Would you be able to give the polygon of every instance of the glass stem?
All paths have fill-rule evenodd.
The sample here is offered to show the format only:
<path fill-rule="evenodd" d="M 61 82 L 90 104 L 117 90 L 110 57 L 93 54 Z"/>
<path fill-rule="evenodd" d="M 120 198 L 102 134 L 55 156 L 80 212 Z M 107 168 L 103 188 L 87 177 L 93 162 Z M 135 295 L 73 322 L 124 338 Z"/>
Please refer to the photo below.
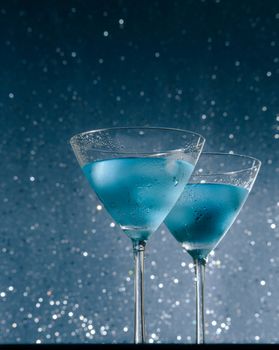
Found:
<path fill-rule="evenodd" d="M 134 264 L 134 343 L 137 344 L 145 343 L 145 330 L 144 309 L 144 257 L 145 247 L 146 241 L 137 241 L 133 240 Z"/>
<path fill-rule="evenodd" d="M 199 344 L 204 344 L 205 340 L 205 332 L 204 309 L 204 288 L 205 272 L 206 260 L 202 258 L 197 258 L 199 259 L 194 259 L 195 269 L 195 275 L 196 297 L 196 343 Z"/>

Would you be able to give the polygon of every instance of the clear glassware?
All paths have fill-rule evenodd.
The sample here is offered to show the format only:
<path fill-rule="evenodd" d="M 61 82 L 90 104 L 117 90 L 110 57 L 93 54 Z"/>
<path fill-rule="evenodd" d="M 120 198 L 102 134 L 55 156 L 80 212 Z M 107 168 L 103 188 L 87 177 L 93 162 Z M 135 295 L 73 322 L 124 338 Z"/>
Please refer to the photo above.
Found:
<path fill-rule="evenodd" d="M 216 247 L 232 225 L 246 200 L 253 186 L 261 165 L 260 161 L 252 157 L 237 154 L 219 153 L 202 153 L 188 183 L 179 199 L 165 220 L 165 224 L 176 240 L 182 244 L 183 249 L 189 253 L 193 259 L 195 267 L 196 307 L 196 344 L 204 343 L 204 286 L 205 270 L 208 254 Z"/>
<path fill-rule="evenodd" d="M 150 127 L 122 127 L 88 131 L 74 136 L 69 140 L 78 161 L 91 186 L 108 212 L 124 232 L 132 241 L 134 256 L 134 299 L 135 304 L 134 319 L 134 343 L 141 343 L 145 341 L 144 303 L 143 296 L 144 254 L 146 243 L 151 234 L 158 228 L 174 205 L 181 194 L 192 172 L 206 140 L 200 135 L 189 131 L 177 129 Z"/>

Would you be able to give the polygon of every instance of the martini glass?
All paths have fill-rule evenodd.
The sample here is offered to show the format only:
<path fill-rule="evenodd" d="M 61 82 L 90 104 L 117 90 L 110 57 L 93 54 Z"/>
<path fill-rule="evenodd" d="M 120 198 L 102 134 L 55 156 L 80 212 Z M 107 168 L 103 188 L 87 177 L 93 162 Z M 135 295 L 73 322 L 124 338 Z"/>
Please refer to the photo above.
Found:
<path fill-rule="evenodd" d="M 73 136 L 70 141 L 71 145 L 84 174 L 101 202 L 114 220 L 119 224 L 121 229 L 132 241 L 134 256 L 134 343 L 141 343 L 145 341 L 144 307 L 143 294 L 144 254 L 146 243 L 151 234 L 159 227 L 178 199 L 190 177 L 204 144 L 205 140 L 201 135 L 184 130 L 164 128 L 153 128 L 123 127 L 89 131 Z"/>
<path fill-rule="evenodd" d="M 242 155 L 223 153 L 202 153 L 194 171 L 180 198 L 165 220 L 165 224 L 174 237 L 191 256 L 194 260 L 195 270 L 196 302 L 196 344 L 204 343 L 204 284 L 205 268 L 208 255 L 219 243 L 231 226 L 236 218 L 247 198 L 256 178 L 261 165 L 260 161 L 254 158 Z"/>

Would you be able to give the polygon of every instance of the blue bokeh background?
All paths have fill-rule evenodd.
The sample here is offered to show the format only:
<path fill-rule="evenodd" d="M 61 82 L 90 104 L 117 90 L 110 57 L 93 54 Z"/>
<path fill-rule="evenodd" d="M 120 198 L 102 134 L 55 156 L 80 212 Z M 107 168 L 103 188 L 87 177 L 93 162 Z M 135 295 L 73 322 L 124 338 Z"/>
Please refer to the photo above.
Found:
<path fill-rule="evenodd" d="M 279 67 L 279 1 L 188 0 L 164 1 L 145 0 L 67 1 L 14 1 L 2 0 L 0 4 L 0 151 L 2 163 L 0 170 L 1 211 L 0 258 L 0 343 L 105 342 L 132 342 L 133 296 L 131 244 L 105 211 L 96 209 L 99 203 L 82 174 L 68 143 L 69 138 L 75 133 L 91 129 L 114 126 L 165 126 L 189 129 L 203 134 L 207 139 L 206 150 L 243 153 L 262 159 L 262 168 L 250 197 L 234 225 L 210 259 L 207 272 L 206 301 L 206 337 L 208 342 L 279 342 L 278 272 L 279 206 L 278 174 L 279 170 L 279 103 L 278 99 Z M 167 342 L 190 343 L 195 341 L 195 315 L 193 271 L 190 259 L 163 226 L 150 238 L 146 260 L 146 322 L 149 342 Z"/>

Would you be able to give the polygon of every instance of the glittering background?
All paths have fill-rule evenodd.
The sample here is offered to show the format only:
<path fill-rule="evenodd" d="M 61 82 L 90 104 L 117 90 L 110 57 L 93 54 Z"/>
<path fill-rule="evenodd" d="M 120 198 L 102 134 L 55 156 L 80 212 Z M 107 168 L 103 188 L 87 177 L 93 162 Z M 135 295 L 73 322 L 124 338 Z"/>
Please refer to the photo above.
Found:
<path fill-rule="evenodd" d="M 278 180 L 279 138 L 278 76 L 279 72 L 279 1 L 192 0 L 182 1 L 96 1 L 2 1 L 0 5 L 0 151 L 1 155 L 0 182 L 1 201 L 0 270 L 0 342 L 36 343 L 71 342 L 132 342 L 133 311 L 132 254 L 130 242 L 102 208 L 83 177 L 68 143 L 69 137 L 78 132 L 101 127 L 136 125 L 167 126 L 189 129 L 203 134 L 207 139 L 206 150 L 231 151 L 252 155 L 262 160 L 262 168 L 251 195 L 233 227 L 210 259 L 207 271 L 206 302 L 206 337 L 208 342 L 279 342 L 278 270 L 279 206 Z M 146 260 L 146 322 L 149 342 L 195 342 L 193 273 L 190 259 L 163 226 L 150 238 Z"/>

